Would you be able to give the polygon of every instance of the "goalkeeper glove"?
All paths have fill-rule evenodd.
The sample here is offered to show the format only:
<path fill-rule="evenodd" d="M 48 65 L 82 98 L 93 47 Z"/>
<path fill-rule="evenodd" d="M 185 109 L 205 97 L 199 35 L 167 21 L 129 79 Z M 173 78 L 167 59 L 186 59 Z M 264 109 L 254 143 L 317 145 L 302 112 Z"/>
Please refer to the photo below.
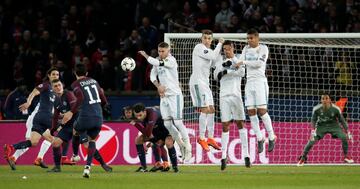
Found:
<path fill-rule="evenodd" d="M 310 140 L 313 141 L 315 140 L 316 134 L 316 129 L 312 129 L 311 131 L 311 135 Z"/>
<path fill-rule="evenodd" d="M 228 60 L 227 61 L 222 63 L 222 66 L 225 67 L 230 67 L 232 65 L 232 61 Z"/>
<path fill-rule="evenodd" d="M 348 131 L 347 136 L 348 140 L 352 142 L 353 142 L 353 137 L 351 133 L 349 132 L 351 131 Z"/>
<path fill-rule="evenodd" d="M 222 77 L 226 74 L 227 74 L 227 70 L 226 70 L 219 72 L 217 77 L 218 79 L 218 81 L 220 81 Z"/>

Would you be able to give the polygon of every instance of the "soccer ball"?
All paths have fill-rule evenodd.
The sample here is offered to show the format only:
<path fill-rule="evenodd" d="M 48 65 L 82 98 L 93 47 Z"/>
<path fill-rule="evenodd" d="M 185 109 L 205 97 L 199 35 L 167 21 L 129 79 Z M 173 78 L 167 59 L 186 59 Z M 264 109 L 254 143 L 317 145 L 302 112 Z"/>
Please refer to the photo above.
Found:
<path fill-rule="evenodd" d="M 125 57 L 121 62 L 121 67 L 124 71 L 129 72 L 134 70 L 136 66 L 136 64 L 133 58 L 129 57 Z"/>

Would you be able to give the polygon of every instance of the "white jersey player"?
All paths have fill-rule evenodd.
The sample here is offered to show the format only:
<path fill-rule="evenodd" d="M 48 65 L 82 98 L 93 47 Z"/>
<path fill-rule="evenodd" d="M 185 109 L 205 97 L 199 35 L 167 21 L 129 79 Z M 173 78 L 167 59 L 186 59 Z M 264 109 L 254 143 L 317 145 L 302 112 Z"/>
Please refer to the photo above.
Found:
<path fill-rule="evenodd" d="M 244 128 L 245 113 L 244 108 L 241 92 L 241 80 L 245 75 L 245 67 L 241 66 L 237 69 L 231 68 L 232 65 L 237 63 L 238 59 L 234 53 L 234 44 L 230 41 L 225 41 L 223 45 L 225 60 L 220 55 L 216 63 L 216 68 L 214 72 L 214 78 L 220 82 L 220 107 L 222 126 L 221 146 L 222 150 L 221 169 L 222 170 L 226 169 L 227 157 L 227 150 L 229 139 L 229 133 L 230 121 L 233 120 L 235 121 L 238 128 L 241 143 L 242 155 L 245 162 L 246 167 L 250 167 L 250 163 L 248 147 L 248 133 L 246 128 Z"/>
<path fill-rule="evenodd" d="M 149 63 L 153 65 L 151 72 L 150 79 L 157 88 L 160 96 L 160 109 L 162 117 L 164 120 L 164 125 L 175 140 L 179 144 L 184 161 L 187 162 L 191 160 L 192 154 L 192 148 L 190 142 L 188 133 L 186 128 L 182 120 L 183 108 L 184 105 L 182 92 L 180 88 L 178 76 L 178 65 L 176 60 L 170 53 L 170 48 L 168 44 L 162 41 L 158 46 L 158 51 L 159 57 L 155 58 L 149 56 L 143 51 L 139 51 L 140 54 L 146 58 Z"/>
<path fill-rule="evenodd" d="M 220 38 L 219 42 L 214 50 L 211 49 L 210 46 L 213 39 L 212 31 L 208 30 L 204 30 L 201 39 L 201 43 L 196 45 L 193 50 L 192 55 L 192 72 L 189 83 L 190 92 L 193 104 L 194 107 L 200 109 L 199 124 L 199 137 L 198 142 L 205 151 L 209 151 L 209 145 L 213 147 L 218 150 L 220 150 L 220 147 L 214 139 L 214 115 L 215 111 L 214 106 L 213 96 L 209 86 L 210 67 L 213 64 L 220 53 L 224 39 Z M 206 142 L 205 137 L 206 128 L 208 131 L 208 138 Z"/>
<path fill-rule="evenodd" d="M 266 62 L 268 58 L 269 51 L 267 46 L 259 43 L 259 34 L 255 29 L 250 29 L 247 33 L 247 38 L 248 44 L 243 49 L 241 54 L 240 59 L 236 66 L 244 65 L 246 66 L 247 74 L 246 78 L 247 80 L 245 87 L 245 105 L 248 111 L 252 128 L 257 136 L 258 144 L 258 153 L 262 153 L 265 140 L 260 130 L 259 125 L 259 120 L 257 114 L 260 116 L 268 133 L 269 143 L 268 148 L 268 152 L 273 151 L 275 144 L 276 136 L 273 130 L 271 118 L 267 112 L 267 108 L 269 89 L 267 79 L 265 74 L 266 66 Z"/>

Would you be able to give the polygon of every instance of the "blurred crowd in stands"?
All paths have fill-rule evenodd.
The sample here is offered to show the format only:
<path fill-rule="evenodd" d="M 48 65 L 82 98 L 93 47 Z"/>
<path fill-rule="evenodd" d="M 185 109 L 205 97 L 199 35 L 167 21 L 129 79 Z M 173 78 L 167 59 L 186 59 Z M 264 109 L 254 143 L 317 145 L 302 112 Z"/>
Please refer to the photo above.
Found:
<path fill-rule="evenodd" d="M 360 32 L 360 2 L 355 0 L 170 0 L 27 0 L 2 0 L 0 4 L 0 95 L 6 95 L 13 91 L 14 99 L 22 103 L 23 99 L 19 99 L 15 95 L 25 95 L 45 77 L 46 70 L 53 66 L 59 67 L 65 86 L 69 87 L 74 78 L 72 71 L 73 66 L 79 62 L 84 62 L 87 66 L 90 76 L 98 80 L 105 91 L 116 93 L 124 91 L 134 91 L 155 90 L 149 79 L 150 67 L 142 57 L 137 55 L 137 51 L 144 50 L 152 56 L 156 56 L 158 42 L 162 41 L 165 32 L 198 32 L 204 29 L 211 29 L 215 32 L 222 33 L 238 33 L 245 32 L 250 28 L 255 28 L 262 32 L 272 33 L 309 32 Z M 137 68 L 131 73 L 124 72 L 120 67 L 120 62 L 126 56 L 133 57 L 137 63 Z"/>

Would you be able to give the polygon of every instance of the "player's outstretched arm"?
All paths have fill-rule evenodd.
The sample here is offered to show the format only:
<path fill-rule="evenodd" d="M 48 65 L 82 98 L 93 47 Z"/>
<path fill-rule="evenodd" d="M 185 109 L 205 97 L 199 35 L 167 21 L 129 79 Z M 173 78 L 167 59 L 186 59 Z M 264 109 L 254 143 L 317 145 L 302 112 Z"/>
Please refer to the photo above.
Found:
<path fill-rule="evenodd" d="M 218 56 L 219 55 L 222 48 L 222 42 L 224 41 L 220 42 L 219 40 L 219 42 L 214 50 L 209 49 L 204 46 L 195 47 L 196 54 L 197 55 L 205 59 L 210 60 L 216 60 Z"/>
<path fill-rule="evenodd" d="M 36 88 L 34 88 L 32 92 L 29 95 L 27 99 L 27 102 L 24 103 L 19 106 L 20 111 L 24 111 L 24 110 L 28 109 L 31 104 L 32 101 L 34 97 L 40 94 L 40 91 Z"/>

